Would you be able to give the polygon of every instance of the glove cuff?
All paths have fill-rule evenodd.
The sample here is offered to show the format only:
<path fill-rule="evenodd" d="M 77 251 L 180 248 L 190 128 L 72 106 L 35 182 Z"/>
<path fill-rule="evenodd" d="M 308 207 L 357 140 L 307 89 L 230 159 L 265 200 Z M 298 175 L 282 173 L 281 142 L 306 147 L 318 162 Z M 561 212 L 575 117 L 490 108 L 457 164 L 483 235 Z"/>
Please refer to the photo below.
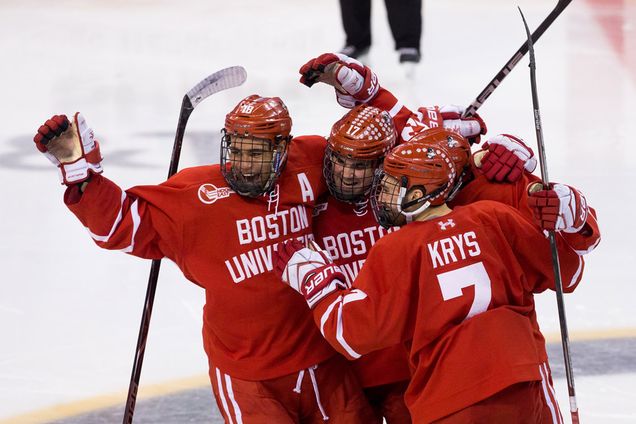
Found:
<path fill-rule="evenodd" d="M 346 278 L 338 266 L 334 264 L 330 264 L 323 267 L 319 268 L 308 277 L 303 284 L 301 289 L 302 293 L 306 300 L 309 307 L 313 309 L 313 307 L 328 295 L 337 290 L 345 289 L 349 288 L 349 284 L 346 282 Z"/>

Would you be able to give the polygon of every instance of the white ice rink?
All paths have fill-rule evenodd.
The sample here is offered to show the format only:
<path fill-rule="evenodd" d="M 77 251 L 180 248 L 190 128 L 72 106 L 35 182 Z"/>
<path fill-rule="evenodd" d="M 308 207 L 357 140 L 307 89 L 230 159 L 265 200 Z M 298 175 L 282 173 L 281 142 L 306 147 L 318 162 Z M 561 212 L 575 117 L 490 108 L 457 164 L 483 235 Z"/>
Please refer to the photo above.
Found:
<path fill-rule="evenodd" d="M 284 98 L 294 119 L 294 134 L 327 134 L 332 123 L 343 114 L 328 86 L 305 87 L 298 83 L 297 69 L 310 57 L 340 48 L 344 41 L 337 0 L 307 1 L 295 0 L 125 0 L 0 0 L 0 312 L 0 423 L 40 423 L 125 401 L 150 265 L 148 261 L 96 248 L 84 228 L 65 207 L 55 169 L 35 148 L 31 139 L 38 126 L 53 114 L 82 111 L 101 142 L 106 176 L 125 186 L 160 183 L 166 176 L 181 98 L 198 80 L 223 67 L 242 64 L 249 74 L 246 85 L 208 98 L 191 116 L 180 166 L 218 162 L 218 135 L 226 113 L 242 98 L 253 93 Z M 579 187 L 597 212 L 604 240 L 588 258 L 587 269 L 579 289 L 566 299 L 571 340 L 636 337 L 634 221 L 636 194 L 631 180 L 636 174 L 632 159 L 636 129 L 636 0 L 575 0 L 536 45 L 539 96 L 551 179 Z M 526 38 L 516 5 L 521 6 L 532 29 L 538 26 L 557 0 L 424 0 L 423 60 L 413 81 L 406 80 L 393 51 L 383 2 L 374 0 L 374 42 L 369 61 L 382 83 L 409 105 L 469 104 Z M 163 261 L 141 381 L 140 397 L 207 385 L 207 364 L 200 339 L 203 290 L 185 280 L 173 264 Z M 630 373 L 575 376 L 582 423 L 636 423 L 636 374 Z M 492 136 L 503 131 L 520 135 L 535 147 L 528 67 L 525 58 L 480 109 Z M 554 295 L 548 292 L 537 299 L 542 330 L 555 341 L 559 331 Z M 556 381 L 563 414 L 569 421 L 565 381 Z M 599 366 L 613 361 L 612 354 L 598 358 Z"/>

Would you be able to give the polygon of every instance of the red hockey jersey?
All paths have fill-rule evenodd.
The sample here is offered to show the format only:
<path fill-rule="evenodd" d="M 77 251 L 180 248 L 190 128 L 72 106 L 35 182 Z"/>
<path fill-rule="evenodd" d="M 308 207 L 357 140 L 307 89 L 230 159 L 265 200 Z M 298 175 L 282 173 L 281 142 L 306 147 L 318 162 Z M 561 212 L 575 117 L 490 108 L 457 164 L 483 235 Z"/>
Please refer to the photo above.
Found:
<path fill-rule="evenodd" d="M 272 251 L 276 244 L 292 237 L 305 241 L 312 237 L 312 213 L 317 198 L 327 192 L 322 177 L 322 161 L 325 145 L 324 137 L 308 136 L 294 139 L 289 148 L 288 162 L 272 194 L 253 198 L 241 197 L 229 188 L 220 171 L 219 164 L 185 169 L 160 185 L 135 187 L 124 192 L 116 184 L 101 176 L 94 176 L 79 201 L 67 206 L 89 230 L 96 243 L 103 248 L 123 251 L 139 257 L 156 259 L 166 257 L 174 261 L 188 279 L 205 289 L 206 299 L 203 316 L 203 336 L 205 349 L 212 364 L 228 374 L 244 380 L 264 380 L 288 374 L 320 362 L 335 354 L 316 329 L 305 303 L 286 288 L 272 272 Z"/>
<path fill-rule="evenodd" d="M 317 214 L 314 219 L 314 236 L 319 245 L 328 252 L 330 256 L 343 272 L 350 283 L 354 281 L 363 265 L 368 254 L 374 244 L 387 233 L 397 230 L 398 228 L 385 229 L 377 223 L 371 210 L 368 200 L 357 204 L 352 204 L 339 201 L 330 196 L 322 202 L 318 204 L 315 210 Z M 411 379 L 406 348 L 402 343 L 398 345 L 372 352 L 353 362 L 353 368 L 360 383 L 364 387 L 372 387 Z"/>
<path fill-rule="evenodd" d="M 382 348 L 410 341 L 410 359 L 414 373 L 405 398 L 415 422 L 429 422 L 473 404 L 517 382 L 540 380 L 539 366 L 544 360 L 536 345 L 531 315 L 534 310 L 533 294 L 554 286 L 554 282 L 549 241 L 511 207 L 496 202 L 484 201 L 457 208 L 447 215 L 424 222 L 411 223 L 379 240 L 373 248 L 351 289 L 333 293 L 315 307 L 314 317 L 323 334 L 335 348 L 351 358 Z M 584 261 L 573 250 L 565 248 L 560 258 L 565 291 L 574 290 L 580 278 Z"/>

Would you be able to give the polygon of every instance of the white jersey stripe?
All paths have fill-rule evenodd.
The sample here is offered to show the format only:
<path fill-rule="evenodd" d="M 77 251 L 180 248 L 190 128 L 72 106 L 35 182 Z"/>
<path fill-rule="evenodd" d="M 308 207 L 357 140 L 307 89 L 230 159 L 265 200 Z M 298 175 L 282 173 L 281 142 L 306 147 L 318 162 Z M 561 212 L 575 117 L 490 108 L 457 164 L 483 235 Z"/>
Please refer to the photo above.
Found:
<path fill-rule="evenodd" d="M 403 104 L 398 101 L 390 110 L 389 113 L 392 118 L 394 118 L 399 112 L 402 109 L 403 105 Z"/>
<path fill-rule="evenodd" d="M 559 409 L 554 397 L 554 392 L 549 380 L 547 372 L 547 368 L 544 368 L 546 364 L 541 364 L 539 369 L 542 378 L 541 382 L 545 400 L 546 404 L 547 404 L 551 414 L 553 424 L 562 424 L 561 422 Z"/>
<path fill-rule="evenodd" d="M 227 401 L 224 394 L 223 385 L 220 372 L 218 368 L 215 368 L 217 382 L 218 388 L 218 394 L 222 404 L 223 409 L 228 420 L 229 424 L 234 424 L 232 417 L 230 414 L 228 406 Z"/>
<path fill-rule="evenodd" d="M 243 424 L 242 419 L 242 414 L 234 395 L 232 387 L 231 377 L 225 373 L 225 379 L 227 392 L 235 413 L 236 423 L 239 424 Z"/>
<path fill-rule="evenodd" d="M 324 338 L 325 335 L 324 328 L 325 324 L 337 304 L 338 304 L 342 301 L 342 297 L 340 294 L 336 299 L 336 300 L 331 303 L 325 311 L 322 316 L 321 319 L 320 331 Z"/>
<path fill-rule="evenodd" d="M 579 277 L 582 272 L 584 263 L 582 257 L 578 256 L 579 264 L 579 265 L 570 282 L 566 287 L 570 287 L 574 285 L 577 281 Z"/>
<path fill-rule="evenodd" d="M 343 297 L 341 302 L 338 306 L 336 334 L 336 338 L 340 344 L 350 356 L 356 359 L 362 356 L 354 350 L 347 342 L 344 337 L 344 329 L 342 315 L 342 310 L 345 304 L 355 301 L 361 300 L 367 297 L 366 293 L 358 289 L 354 289 L 348 294 Z"/>
<path fill-rule="evenodd" d="M 121 205 L 117 216 L 113 224 L 109 233 L 105 236 L 97 235 L 93 233 L 87 228 L 90 235 L 95 241 L 102 242 L 107 242 L 115 231 L 119 224 L 122 218 L 123 204 L 126 197 L 126 193 L 122 191 L 121 198 Z"/>
<path fill-rule="evenodd" d="M 140 224 L 140 218 L 138 210 L 138 202 L 136 199 L 132 204 L 130 210 L 131 215 L 133 222 L 133 227 L 130 244 L 129 246 L 119 250 L 125 253 L 129 253 L 133 251 L 135 242 L 135 237 Z"/>

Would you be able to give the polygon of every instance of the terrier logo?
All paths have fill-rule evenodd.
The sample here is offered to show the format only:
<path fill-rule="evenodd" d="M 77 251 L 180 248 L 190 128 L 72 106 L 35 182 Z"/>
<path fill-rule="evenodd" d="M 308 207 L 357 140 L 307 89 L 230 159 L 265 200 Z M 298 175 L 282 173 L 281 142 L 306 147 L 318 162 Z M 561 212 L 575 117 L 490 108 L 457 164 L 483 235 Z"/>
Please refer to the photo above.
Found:
<path fill-rule="evenodd" d="M 198 196 L 200 201 L 205 204 L 211 204 L 215 202 L 219 199 L 226 198 L 230 196 L 234 192 L 228 187 L 223 187 L 217 188 L 214 184 L 207 183 L 200 186 L 198 190 Z"/>
<path fill-rule="evenodd" d="M 448 219 L 447 221 L 437 223 L 440 227 L 441 230 L 446 230 L 448 226 L 449 227 L 451 228 L 454 227 L 456 225 L 452 219 Z"/>

